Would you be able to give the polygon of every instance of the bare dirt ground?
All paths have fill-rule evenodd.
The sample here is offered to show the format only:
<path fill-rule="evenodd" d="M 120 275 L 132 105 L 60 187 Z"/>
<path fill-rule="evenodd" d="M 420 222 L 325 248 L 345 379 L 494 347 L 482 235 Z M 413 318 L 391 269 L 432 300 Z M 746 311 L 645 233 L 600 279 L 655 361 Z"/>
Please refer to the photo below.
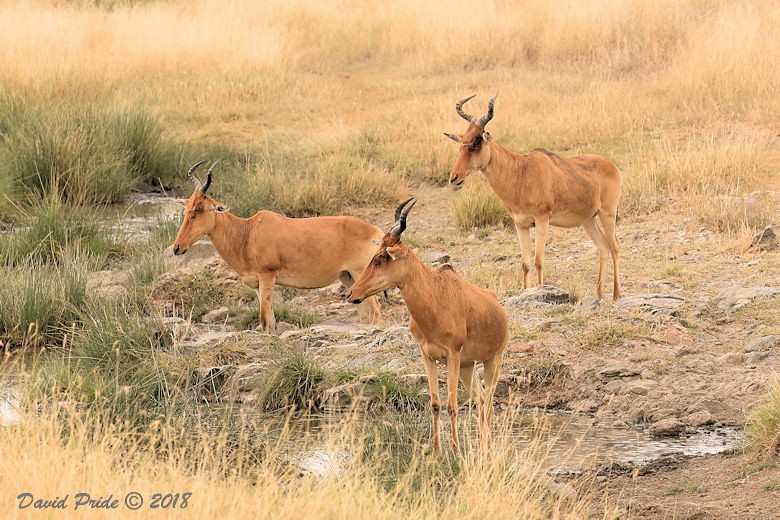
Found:
<path fill-rule="evenodd" d="M 766 396 L 768 386 L 780 369 L 780 249 L 761 250 L 749 249 L 752 233 L 724 235 L 706 229 L 688 209 L 671 204 L 649 216 L 622 218 L 617 230 L 622 249 L 621 277 L 623 300 L 594 299 L 597 262 L 596 249 L 582 230 L 551 228 L 546 257 L 546 283 L 560 289 L 521 291 L 519 246 L 513 229 L 502 228 L 464 232 L 454 227 L 450 211 L 457 193 L 445 188 L 425 185 L 409 192 L 420 200 L 410 216 L 406 239 L 424 261 L 435 264 L 447 261 L 465 278 L 496 291 L 509 316 L 511 334 L 498 398 L 505 403 L 563 409 L 592 416 L 599 423 L 617 428 L 640 424 L 648 426 L 653 436 L 681 435 L 716 426 L 744 426 L 754 406 Z M 603 473 L 596 479 L 608 496 L 625 510 L 628 518 L 779 518 L 780 469 L 773 463 L 762 463 L 737 452 L 703 457 L 666 457 L 643 468 Z M 398 293 L 384 300 L 382 330 L 321 327 L 317 332 L 304 330 L 285 332 L 282 336 L 334 364 L 349 363 L 412 375 L 422 374 L 417 350 L 404 326 L 408 316 Z M 296 292 L 291 301 L 323 316 L 327 323 L 356 323 L 356 312 L 332 289 Z M 192 341 L 218 331 L 236 330 L 228 318 L 217 324 L 191 324 L 179 339 Z M 392 208 L 356 208 L 353 213 L 387 230 L 392 222 Z M 267 345 L 250 356 L 263 357 Z M 780 208 L 780 192 L 772 194 Z M 245 363 L 235 377 L 240 379 Z"/>

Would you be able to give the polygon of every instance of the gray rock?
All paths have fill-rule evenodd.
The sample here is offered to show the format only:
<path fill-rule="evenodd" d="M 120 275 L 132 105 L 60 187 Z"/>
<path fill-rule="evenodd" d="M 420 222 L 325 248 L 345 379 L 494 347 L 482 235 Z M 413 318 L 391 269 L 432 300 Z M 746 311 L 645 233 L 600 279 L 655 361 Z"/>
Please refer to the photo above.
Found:
<path fill-rule="evenodd" d="M 680 308 L 686 303 L 686 299 L 680 296 L 668 294 L 641 294 L 624 297 L 613 304 L 613 309 L 620 310 L 640 310 L 648 313 L 654 316 L 664 316 L 675 317 L 679 315 Z"/>
<path fill-rule="evenodd" d="M 761 251 L 766 250 L 771 250 L 780 248 L 778 241 L 777 233 L 772 226 L 768 226 L 761 232 L 754 237 L 751 242 L 750 248 Z"/>
<path fill-rule="evenodd" d="M 598 372 L 599 377 L 603 380 L 615 379 L 619 377 L 624 378 L 639 376 L 640 374 L 640 370 L 625 364 L 614 364 L 603 369 Z"/>
<path fill-rule="evenodd" d="M 583 400 L 575 403 L 573 407 L 573 411 L 577 413 L 592 413 L 598 409 L 598 403 L 593 400 Z"/>
<path fill-rule="evenodd" d="M 217 309 L 209 312 L 205 314 L 201 317 L 201 322 L 206 324 L 210 324 L 225 323 L 229 316 L 229 308 L 224 306 Z"/>
<path fill-rule="evenodd" d="M 354 406 L 363 394 L 365 387 L 365 383 L 359 382 L 357 383 L 349 383 L 326 389 L 323 394 L 322 401 L 322 406 L 324 410 L 334 412 L 347 410 Z"/>
<path fill-rule="evenodd" d="M 584 298 L 580 300 L 579 304 L 583 309 L 590 310 L 596 310 L 600 305 L 600 301 L 594 297 L 590 296 Z"/>
<path fill-rule="evenodd" d="M 425 253 L 424 260 L 429 264 L 434 266 L 446 264 L 450 261 L 450 255 L 443 252 L 437 251 Z"/>
<path fill-rule="evenodd" d="M 371 335 L 381 330 L 376 326 L 368 324 L 342 323 L 332 323 L 328 324 L 315 325 L 309 328 L 309 330 L 312 334 L 348 334 L 354 337 L 366 336 Z"/>
<path fill-rule="evenodd" d="M 544 285 L 539 287 L 535 287 L 524 290 L 521 294 L 509 297 L 502 302 L 505 306 L 515 306 L 519 307 L 528 306 L 551 305 L 570 303 L 570 295 L 566 290 L 549 285 Z"/>
<path fill-rule="evenodd" d="M 290 323 L 284 322 L 276 322 L 276 329 L 275 333 L 281 335 L 286 332 L 300 330 L 300 327 Z"/>
<path fill-rule="evenodd" d="M 764 352 L 780 348 L 780 335 L 770 335 L 754 339 L 746 346 L 744 350 L 746 353 L 757 352 Z"/>
<path fill-rule="evenodd" d="M 197 264 L 204 263 L 218 257 L 218 254 L 209 240 L 200 240 L 189 247 L 184 255 L 173 256 L 172 246 L 168 246 L 165 250 L 165 255 L 172 258 L 176 265 L 181 266 L 191 264 Z"/>
<path fill-rule="evenodd" d="M 685 432 L 687 426 L 678 419 L 673 417 L 670 417 L 656 422 L 650 426 L 649 431 L 651 435 L 656 437 L 675 436 Z"/>
<path fill-rule="evenodd" d="M 223 365 L 225 366 L 202 367 L 198 368 L 198 383 L 197 388 L 202 399 L 209 400 L 219 400 L 223 397 L 224 391 L 228 382 L 237 371 L 237 367 L 233 365 Z"/>
<path fill-rule="evenodd" d="M 678 412 L 671 408 L 660 408 L 645 413 L 645 420 L 648 422 L 656 422 L 664 420 L 670 418 L 677 418 Z"/>
<path fill-rule="evenodd" d="M 86 285 L 87 290 L 109 299 L 124 297 L 127 293 L 127 287 L 130 281 L 130 276 L 127 272 L 121 271 L 106 270 L 88 273 Z"/>
<path fill-rule="evenodd" d="M 727 406 L 717 399 L 706 398 L 698 401 L 687 408 L 688 411 L 692 413 L 698 412 L 702 410 L 705 410 L 712 414 L 716 414 L 721 413 L 727 409 Z"/>
<path fill-rule="evenodd" d="M 721 291 L 715 299 L 718 309 L 725 311 L 734 311 L 750 304 L 757 299 L 774 297 L 780 294 L 780 286 L 764 287 L 747 287 L 734 286 Z"/>
<path fill-rule="evenodd" d="M 699 427 L 715 423 L 716 419 L 709 411 L 705 410 L 701 410 L 701 411 L 693 413 L 683 418 L 682 421 L 686 424 L 690 425 L 694 427 Z"/>
<path fill-rule="evenodd" d="M 740 353 L 727 353 L 717 358 L 719 363 L 730 366 L 734 366 L 742 364 L 744 361 L 744 355 Z"/>

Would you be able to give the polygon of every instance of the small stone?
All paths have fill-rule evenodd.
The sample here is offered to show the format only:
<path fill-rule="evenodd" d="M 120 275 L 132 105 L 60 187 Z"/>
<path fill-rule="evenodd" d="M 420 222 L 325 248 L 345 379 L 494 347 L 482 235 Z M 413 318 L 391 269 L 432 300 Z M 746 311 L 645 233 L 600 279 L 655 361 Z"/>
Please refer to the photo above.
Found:
<path fill-rule="evenodd" d="M 586 310 L 595 310 L 600 307 L 600 303 L 597 298 L 589 296 L 581 299 L 579 303 L 582 308 Z"/>
<path fill-rule="evenodd" d="M 675 436 L 685 432 L 687 427 L 678 418 L 670 417 L 656 422 L 650 426 L 649 431 L 651 435 L 656 437 Z"/>
<path fill-rule="evenodd" d="M 301 329 L 293 324 L 285 322 L 276 322 L 276 334 L 280 335 L 286 332 L 291 331 L 296 331 Z"/>
<path fill-rule="evenodd" d="M 728 353 L 718 357 L 718 361 L 722 364 L 730 366 L 734 366 L 742 364 L 744 361 L 744 355 L 740 353 Z"/>
<path fill-rule="evenodd" d="M 683 418 L 683 422 L 690 425 L 694 427 L 699 427 L 715 423 L 715 418 L 708 410 L 703 410 L 698 412 L 693 413 Z"/>
<path fill-rule="evenodd" d="M 548 305 L 570 303 L 571 299 L 570 294 L 563 289 L 548 285 L 544 285 L 539 287 L 535 287 L 524 290 L 521 294 L 509 297 L 503 303 L 508 306 L 516 306 L 520 307 L 527 306 L 535 306 L 539 304 Z"/>
<path fill-rule="evenodd" d="M 362 394 L 365 388 L 365 383 L 350 383 L 330 388 L 325 390 L 322 397 L 322 405 L 324 410 L 329 411 L 343 411 L 348 409 L 353 406 Z"/>
<path fill-rule="evenodd" d="M 768 226 L 761 232 L 754 237 L 751 242 L 750 248 L 755 250 L 762 251 L 777 249 L 779 246 L 777 234 L 775 230 L 772 226 Z"/>
<path fill-rule="evenodd" d="M 770 335 L 754 339 L 746 346 L 744 350 L 746 353 L 755 352 L 762 352 L 780 348 L 780 335 Z"/>
<path fill-rule="evenodd" d="M 229 311 L 228 307 L 223 306 L 218 309 L 210 311 L 202 316 L 201 322 L 207 324 L 224 323 L 228 319 L 229 315 Z"/>
<path fill-rule="evenodd" d="M 780 294 L 780 286 L 762 287 L 746 287 L 735 286 L 722 290 L 715 299 L 716 300 L 718 309 L 725 311 L 734 311 L 750 304 L 757 299 L 774 297 Z"/>
<path fill-rule="evenodd" d="M 439 251 L 430 252 L 425 254 L 424 258 L 427 263 L 433 266 L 443 265 L 449 262 L 451 258 L 448 254 Z"/>

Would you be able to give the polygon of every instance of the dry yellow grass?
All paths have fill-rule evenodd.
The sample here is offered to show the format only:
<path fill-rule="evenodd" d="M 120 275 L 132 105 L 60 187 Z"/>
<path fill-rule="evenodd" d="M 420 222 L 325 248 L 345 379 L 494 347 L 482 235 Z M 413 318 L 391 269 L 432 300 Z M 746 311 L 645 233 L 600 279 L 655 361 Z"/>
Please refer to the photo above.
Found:
<path fill-rule="evenodd" d="M 590 506 L 588 493 L 578 496 L 570 488 L 555 487 L 540 461 L 546 446 L 532 445 L 519 452 L 511 440 L 498 441 L 494 449 L 495 457 L 484 458 L 470 445 L 460 463 L 461 469 L 450 475 L 449 463 L 439 466 L 422 453 L 413 454 L 407 470 L 388 488 L 378 480 L 379 464 L 391 463 L 381 453 L 372 461 L 361 458 L 371 435 L 359 433 L 355 423 L 346 422 L 338 436 L 342 441 L 313 442 L 295 450 L 289 450 L 289 432 L 268 443 L 265 449 L 252 454 L 240 452 L 249 448 L 231 443 L 224 432 L 189 431 L 185 436 L 176 430 L 177 418 L 169 418 L 173 424 L 152 423 L 144 432 L 131 432 L 93 416 L 84 421 L 45 415 L 41 417 L 27 416 L 21 425 L 0 429 L 0 438 L 5 454 L 0 462 L 0 510 L 5 518 L 28 518 L 33 508 L 19 510 L 18 494 L 31 492 L 36 499 L 68 498 L 66 510 L 49 510 L 43 515 L 54 518 L 91 517 L 102 512 L 113 518 L 136 518 L 154 513 L 150 506 L 153 493 L 179 493 L 178 507 L 161 510 L 166 517 L 183 518 L 458 518 L 487 515 L 492 518 L 562 519 L 585 517 Z M 314 451 L 333 456 L 324 459 L 323 468 L 334 466 L 334 473 L 300 477 L 301 468 L 290 462 L 297 454 Z M 73 510 L 78 492 L 118 500 L 117 508 L 109 511 Z M 145 499 L 140 512 L 126 508 L 123 497 L 135 490 Z M 158 444 L 153 451 L 138 448 L 139 439 Z M 498 422 L 511 429 L 511 417 Z M 597 517 L 614 518 L 608 509 Z M 191 492 L 183 509 L 183 494 Z M 251 466 L 236 461 L 256 460 Z"/>

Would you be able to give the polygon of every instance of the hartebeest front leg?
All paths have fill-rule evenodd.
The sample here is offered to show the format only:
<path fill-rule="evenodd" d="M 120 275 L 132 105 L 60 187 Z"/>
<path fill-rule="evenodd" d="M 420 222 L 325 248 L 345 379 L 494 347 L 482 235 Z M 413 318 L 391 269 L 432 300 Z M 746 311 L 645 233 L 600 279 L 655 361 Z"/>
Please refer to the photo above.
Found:
<path fill-rule="evenodd" d="M 485 382 L 484 407 L 484 414 L 481 425 L 483 436 L 486 442 L 486 446 L 489 447 L 491 434 L 490 431 L 494 410 L 493 400 L 500 372 L 502 360 L 502 354 L 500 354 L 484 361 L 484 376 Z"/>
<path fill-rule="evenodd" d="M 543 266 L 547 235 L 550 218 L 550 214 L 548 214 L 535 217 L 536 236 L 535 237 L 535 264 L 537 275 L 537 282 L 538 286 L 543 286 Z"/>
<path fill-rule="evenodd" d="M 528 227 L 524 227 L 516 221 L 515 224 L 521 250 L 522 274 L 522 285 L 525 290 L 528 286 L 528 280 L 531 267 L 531 244 L 530 231 Z"/>
<path fill-rule="evenodd" d="M 448 395 L 447 406 L 447 411 L 450 419 L 454 449 L 458 450 L 459 444 L 457 427 L 458 405 L 457 397 L 458 395 L 458 386 L 460 367 L 460 347 L 457 347 L 447 355 L 447 367 L 448 371 L 447 378 L 447 391 Z"/>
<path fill-rule="evenodd" d="M 436 361 L 427 356 L 421 345 L 420 347 L 421 355 L 428 381 L 431 401 L 431 406 L 433 421 L 433 450 L 435 455 L 439 455 L 441 451 L 440 443 L 438 419 L 441 405 L 440 401 L 438 383 L 438 379 L 436 371 Z"/>
<path fill-rule="evenodd" d="M 260 303 L 260 310 L 259 314 L 262 330 L 266 333 L 271 333 L 275 328 L 275 319 L 272 300 L 276 276 L 276 273 L 262 273 L 257 276 L 259 282 L 257 292 Z"/>

